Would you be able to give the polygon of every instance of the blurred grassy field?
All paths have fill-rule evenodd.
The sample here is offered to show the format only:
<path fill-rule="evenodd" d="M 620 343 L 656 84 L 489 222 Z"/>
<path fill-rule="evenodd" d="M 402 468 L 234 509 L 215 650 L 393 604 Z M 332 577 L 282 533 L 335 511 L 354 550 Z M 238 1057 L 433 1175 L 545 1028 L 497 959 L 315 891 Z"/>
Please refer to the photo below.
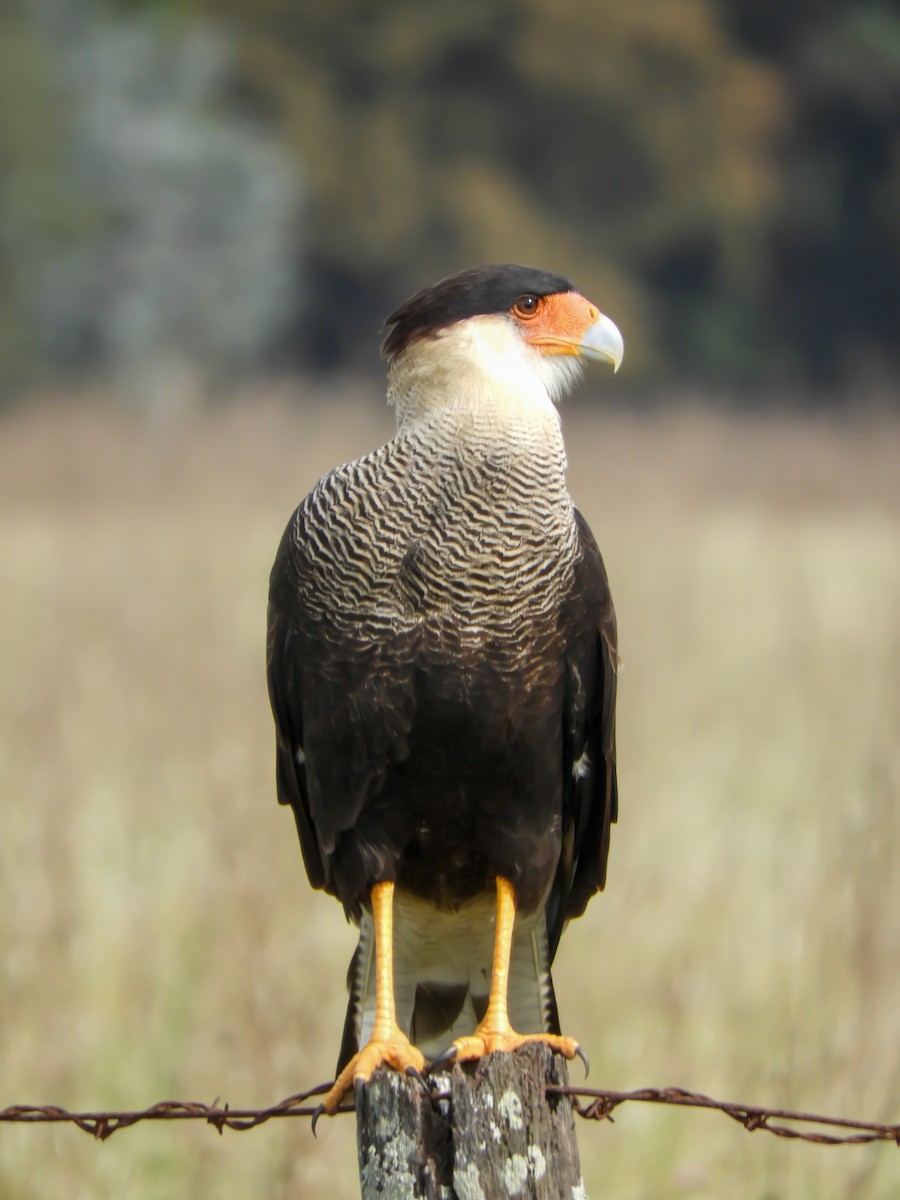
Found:
<path fill-rule="evenodd" d="M 166 1097 L 263 1105 L 331 1076 L 342 1024 L 345 968 L 355 939 L 335 902 L 308 889 L 290 815 L 274 803 L 272 733 L 262 665 L 268 567 L 289 512 L 324 469 L 371 447 L 391 431 L 379 398 L 347 386 L 289 405 L 287 396 L 263 395 L 205 417 L 193 413 L 149 423 L 102 403 L 58 402 L 6 417 L 0 427 L 0 1102 L 56 1103 L 72 1108 L 140 1107 Z M 608 891 L 564 937 L 556 974 L 564 1027 L 588 1048 L 596 1086 L 682 1085 L 732 1099 L 898 1121 L 900 1110 L 900 422 L 876 415 L 854 421 L 713 416 L 688 407 L 653 415 L 596 412 L 587 401 L 564 410 L 572 490 L 602 544 L 616 597 L 624 662 L 619 703 L 621 822 L 615 831 Z M 357 1196 L 353 1119 L 322 1122 L 316 1142 L 301 1121 L 216 1138 L 207 1127 L 143 1125 L 98 1145 L 73 1128 L 0 1127 L 0 1197 L 145 1199 Z M 720 1115 L 631 1106 L 606 1125 L 579 1127 L 587 1190 L 596 1197 L 895 1198 L 900 1190 L 900 1157 L 892 1146 L 826 1149 L 749 1135 Z"/>

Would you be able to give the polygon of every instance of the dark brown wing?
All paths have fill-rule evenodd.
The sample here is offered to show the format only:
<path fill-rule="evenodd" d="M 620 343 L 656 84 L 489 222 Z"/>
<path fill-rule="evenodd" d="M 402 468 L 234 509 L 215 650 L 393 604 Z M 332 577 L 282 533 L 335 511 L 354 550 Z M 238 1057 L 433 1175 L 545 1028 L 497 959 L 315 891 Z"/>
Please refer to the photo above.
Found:
<path fill-rule="evenodd" d="M 582 914 L 591 896 L 605 886 L 611 824 L 617 820 L 618 801 L 615 750 L 615 723 L 617 644 L 616 619 L 605 567 L 595 540 L 581 514 L 575 510 L 581 552 L 575 569 L 572 592 L 563 607 L 562 620 L 569 633 L 566 661 L 566 693 L 563 712 L 563 841 L 561 859 L 546 910 L 551 961 L 566 921 Z"/>
<path fill-rule="evenodd" d="M 379 802 L 389 769 L 408 755 L 408 738 L 415 714 L 411 638 L 399 635 L 378 639 L 361 631 L 357 638 L 338 628 L 328 610 L 310 604 L 309 540 L 304 501 L 291 520 L 280 545 L 270 579 L 267 648 L 267 678 L 276 729 L 276 775 L 279 802 L 292 807 L 310 884 L 339 897 L 349 915 L 358 917 L 372 881 L 392 877 L 397 850 L 407 839 L 406 814 L 399 806 Z"/>
<path fill-rule="evenodd" d="M 278 801 L 293 809 L 305 865 L 311 885 L 315 888 L 326 888 L 329 882 L 327 864 L 312 821 L 306 765 L 302 703 L 302 675 L 305 668 L 301 634 L 297 628 L 293 609 L 296 602 L 296 564 L 292 534 L 293 519 L 283 537 L 270 577 L 267 635 L 267 682 L 276 731 L 276 776 Z"/>

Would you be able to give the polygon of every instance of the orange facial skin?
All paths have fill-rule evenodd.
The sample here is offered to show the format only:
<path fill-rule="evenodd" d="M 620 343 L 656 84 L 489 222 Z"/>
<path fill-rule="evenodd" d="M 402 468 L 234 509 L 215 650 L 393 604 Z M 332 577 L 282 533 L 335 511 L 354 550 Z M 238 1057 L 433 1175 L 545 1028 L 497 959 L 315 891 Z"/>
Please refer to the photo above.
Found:
<path fill-rule="evenodd" d="M 510 315 L 520 326 L 524 340 L 545 354 L 578 355 L 582 341 L 589 328 L 600 319 L 599 310 L 578 292 L 564 292 L 541 297 L 530 295 L 522 296 L 509 311 Z"/>

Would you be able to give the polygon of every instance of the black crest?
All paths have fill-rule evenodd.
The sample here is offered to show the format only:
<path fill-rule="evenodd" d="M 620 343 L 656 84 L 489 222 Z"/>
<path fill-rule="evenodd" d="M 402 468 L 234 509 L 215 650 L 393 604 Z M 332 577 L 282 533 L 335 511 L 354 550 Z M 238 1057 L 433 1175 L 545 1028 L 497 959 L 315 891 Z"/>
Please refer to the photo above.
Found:
<path fill-rule="evenodd" d="M 458 321 L 474 316 L 508 311 L 523 294 L 543 296 L 575 290 L 573 284 L 564 277 L 534 268 L 506 264 L 484 266 L 468 269 L 421 290 L 403 303 L 384 321 L 386 333 L 381 347 L 383 356 L 391 360 L 417 338 L 427 336 Z"/>

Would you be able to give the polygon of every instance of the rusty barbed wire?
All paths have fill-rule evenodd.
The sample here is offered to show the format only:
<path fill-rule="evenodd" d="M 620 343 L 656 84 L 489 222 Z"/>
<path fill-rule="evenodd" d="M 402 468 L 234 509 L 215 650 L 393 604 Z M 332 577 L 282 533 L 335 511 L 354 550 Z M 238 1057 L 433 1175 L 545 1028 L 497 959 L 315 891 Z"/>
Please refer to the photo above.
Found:
<path fill-rule="evenodd" d="M 105 1140 L 120 1130 L 144 1121 L 183 1120 L 201 1120 L 215 1127 L 221 1135 L 225 1128 L 239 1132 L 248 1131 L 272 1119 L 292 1117 L 314 1117 L 318 1106 L 303 1104 L 310 1098 L 324 1094 L 330 1089 L 332 1083 L 323 1083 L 306 1091 L 294 1094 L 274 1105 L 259 1109 L 236 1109 L 227 1104 L 220 1106 L 217 1098 L 212 1104 L 187 1101 L 162 1101 L 142 1110 L 128 1111 L 99 1111 L 71 1112 L 56 1105 L 14 1105 L 0 1110 L 0 1123 L 46 1124 L 51 1123 L 70 1123 L 99 1140 Z M 339 1112 L 352 1112 L 353 1108 L 344 1106 Z"/>
<path fill-rule="evenodd" d="M 680 1088 L 648 1088 L 627 1092 L 548 1084 L 546 1093 L 571 1097 L 575 1113 L 588 1120 L 613 1120 L 613 1112 L 626 1103 L 646 1103 L 720 1111 L 743 1126 L 749 1133 L 761 1129 L 776 1136 L 825 1145 L 856 1145 L 891 1140 L 900 1148 L 900 1124 L 886 1124 L 778 1108 L 768 1108 L 719 1100 Z M 43 1124 L 68 1122 L 98 1140 L 106 1140 L 114 1133 L 144 1121 L 197 1120 L 213 1125 L 221 1135 L 225 1129 L 245 1132 L 275 1118 L 314 1118 L 319 1106 L 304 1103 L 329 1091 L 331 1083 L 324 1083 L 265 1108 L 236 1109 L 227 1104 L 177 1101 L 162 1101 L 142 1110 L 71 1112 L 59 1106 L 19 1104 L 0 1110 L 0 1123 Z M 449 1091 L 433 1092 L 433 1101 L 450 1099 Z M 846 1134 L 822 1133 L 822 1128 L 852 1130 Z M 352 1103 L 341 1107 L 340 1114 L 353 1112 Z M 818 1130 L 796 1126 L 819 1126 Z"/>
<path fill-rule="evenodd" d="M 706 1095 L 679 1088 L 647 1088 L 629 1092 L 548 1085 L 547 1092 L 571 1097 L 575 1111 L 582 1117 L 593 1120 L 613 1120 L 613 1112 L 624 1103 L 650 1103 L 719 1111 L 741 1124 L 749 1133 L 761 1129 L 779 1137 L 824 1145 L 857 1145 L 880 1141 L 893 1141 L 900 1149 L 900 1124 L 886 1124 L 778 1108 L 769 1108 L 717 1100 Z M 771 1123 L 788 1121 L 801 1125 L 846 1129 L 854 1132 L 841 1135 L 825 1133 L 820 1130 Z"/>

